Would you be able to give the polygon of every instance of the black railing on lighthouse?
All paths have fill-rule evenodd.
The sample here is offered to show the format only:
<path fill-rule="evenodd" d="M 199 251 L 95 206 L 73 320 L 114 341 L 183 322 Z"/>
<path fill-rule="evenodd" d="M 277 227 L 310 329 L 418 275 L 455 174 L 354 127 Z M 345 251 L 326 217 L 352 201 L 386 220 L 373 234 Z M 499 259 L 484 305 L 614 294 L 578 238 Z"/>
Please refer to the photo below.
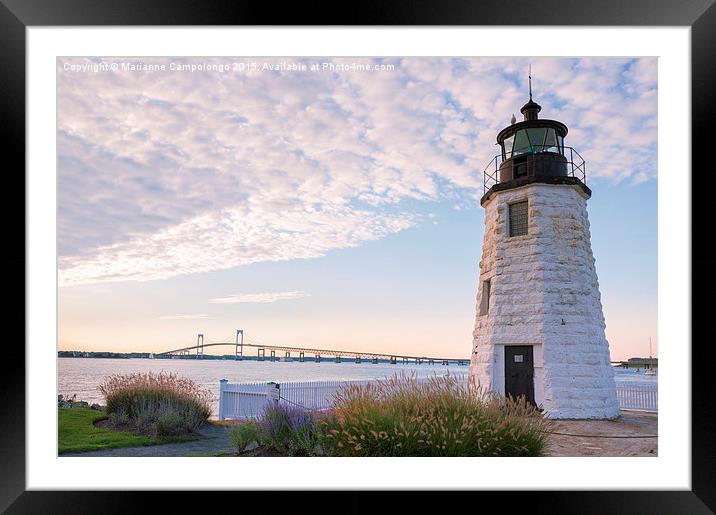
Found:
<path fill-rule="evenodd" d="M 546 174 L 551 175 L 559 175 L 579 178 L 586 186 L 586 162 L 578 152 L 571 147 L 562 146 L 559 153 L 552 151 L 553 145 L 529 146 L 529 151 L 510 155 L 497 154 L 488 164 L 483 171 L 483 194 L 499 183 L 506 182 L 505 177 L 509 180 Z M 557 169 L 562 173 L 554 173 Z"/>

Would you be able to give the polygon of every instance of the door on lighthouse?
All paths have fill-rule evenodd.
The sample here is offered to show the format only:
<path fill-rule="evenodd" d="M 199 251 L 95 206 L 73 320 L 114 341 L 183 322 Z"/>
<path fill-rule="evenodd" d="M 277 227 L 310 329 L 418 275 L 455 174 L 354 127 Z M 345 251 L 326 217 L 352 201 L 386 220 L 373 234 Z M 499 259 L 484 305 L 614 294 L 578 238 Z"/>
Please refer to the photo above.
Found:
<path fill-rule="evenodd" d="M 523 395 L 531 404 L 535 404 L 534 395 L 534 379 L 533 350 L 533 346 L 505 346 L 505 395 L 516 398 Z"/>

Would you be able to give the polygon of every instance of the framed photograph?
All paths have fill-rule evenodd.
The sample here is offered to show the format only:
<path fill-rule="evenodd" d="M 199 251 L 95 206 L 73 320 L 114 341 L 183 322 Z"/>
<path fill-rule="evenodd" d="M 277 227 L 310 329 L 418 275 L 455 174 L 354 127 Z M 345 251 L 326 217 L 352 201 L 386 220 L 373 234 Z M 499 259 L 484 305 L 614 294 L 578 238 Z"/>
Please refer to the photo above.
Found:
<path fill-rule="evenodd" d="M 3 432 L 4 473 L 1 506 L 10 513 L 125 510 L 142 502 L 136 490 L 291 490 L 302 496 L 349 489 L 356 500 L 372 490 L 459 490 L 484 495 L 498 489 L 525 507 L 539 505 L 556 512 L 583 512 L 708 513 L 714 509 L 713 412 L 703 381 L 710 365 L 702 346 L 692 345 L 692 323 L 711 305 L 707 297 L 690 303 L 690 289 L 707 291 L 709 255 L 697 228 L 707 188 L 692 188 L 693 170 L 703 157 L 715 75 L 711 65 L 716 8 L 707 1 L 675 5 L 563 4 L 537 11 L 526 3 L 372 6 L 345 26 L 329 10 L 271 13 L 241 5 L 154 2 L 140 9 L 130 1 L 106 8 L 82 0 L 26 3 L 4 0 L 1 5 L 5 147 L 24 170 L 7 191 L 26 191 L 25 226 L 13 222 L 20 207 L 6 200 L 6 218 L 13 240 L 5 269 L 25 267 L 25 346 L 7 345 L 12 370 L 5 374 Z"/>

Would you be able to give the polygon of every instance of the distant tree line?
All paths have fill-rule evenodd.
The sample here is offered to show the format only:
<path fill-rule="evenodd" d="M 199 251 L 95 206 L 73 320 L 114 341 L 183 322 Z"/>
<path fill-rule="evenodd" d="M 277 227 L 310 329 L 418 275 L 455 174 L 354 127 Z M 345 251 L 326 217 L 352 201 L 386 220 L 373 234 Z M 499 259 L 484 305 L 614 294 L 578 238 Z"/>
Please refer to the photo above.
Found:
<path fill-rule="evenodd" d="M 58 351 L 58 357 L 72 357 L 95 358 L 114 358 L 118 359 L 141 358 L 149 358 L 151 353 L 142 353 L 136 352 L 122 353 L 103 351 Z"/>

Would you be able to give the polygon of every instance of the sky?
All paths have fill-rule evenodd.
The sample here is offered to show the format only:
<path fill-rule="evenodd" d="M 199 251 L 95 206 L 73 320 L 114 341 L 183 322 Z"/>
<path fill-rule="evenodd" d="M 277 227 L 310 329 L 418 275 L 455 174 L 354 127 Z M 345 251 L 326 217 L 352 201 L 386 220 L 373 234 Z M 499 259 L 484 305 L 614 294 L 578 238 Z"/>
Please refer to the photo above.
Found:
<path fill-rule="evenodd" d="M 657 355 L 657 58 L 58 58 L 57 82 L 59 349 L 156 352 L 192 344 L 202 332 L 206 342 L 233 340 L 236 329 L 244 329 L 248 342 L 466 358 L 471 351 L 484 220 L 479 200 L 483 193 L 483 170 L 497 152 L 496 135 L 528 99 L 527 69 L 531 63 L 533 98 L 543 107 L 539 117 L 560 120 L 570 128 L 564 144 L 575 148 L 587 162 L 590 228 L 612 359 L 649 355 L 649 338 Z"/>

